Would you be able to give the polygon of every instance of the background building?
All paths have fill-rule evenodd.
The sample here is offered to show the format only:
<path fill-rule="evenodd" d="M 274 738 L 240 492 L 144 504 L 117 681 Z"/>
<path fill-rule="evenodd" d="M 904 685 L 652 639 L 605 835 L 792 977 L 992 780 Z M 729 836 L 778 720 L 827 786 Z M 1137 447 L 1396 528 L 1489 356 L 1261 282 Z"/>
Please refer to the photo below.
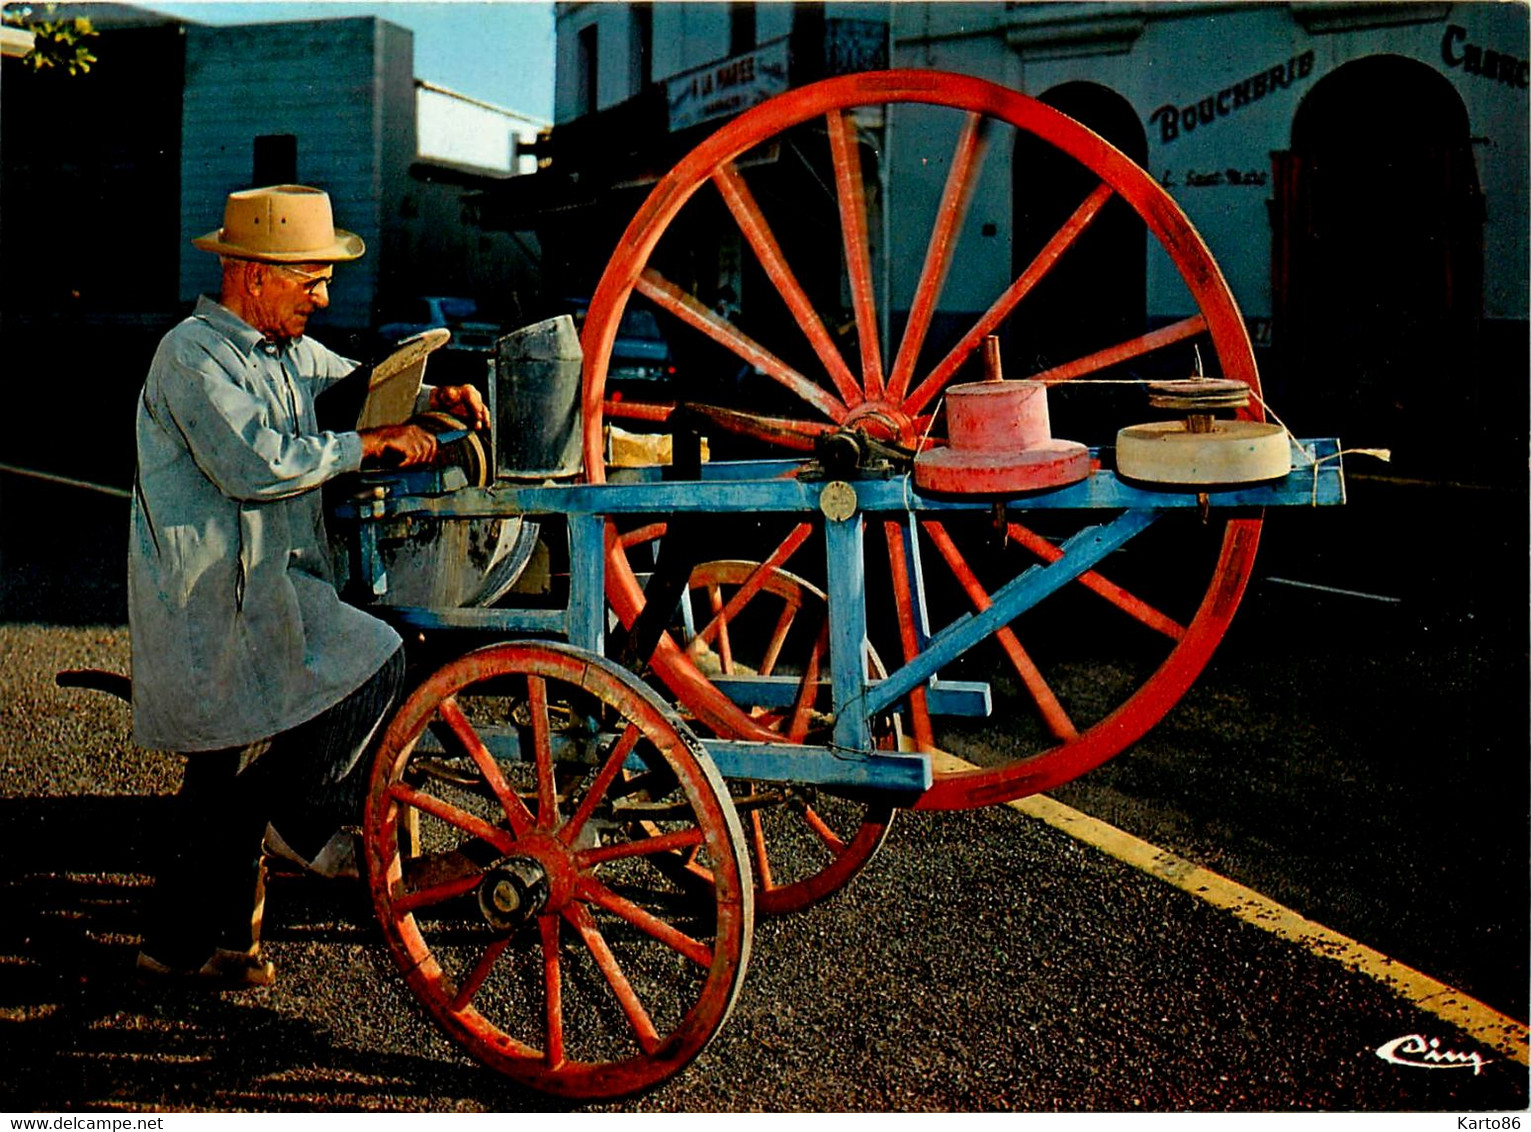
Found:
<path fill-rule="evenodd" d="M 1094 128 L 1152 172 L 1177 200 L 1210 245 L 1252 328 L 1273 404 L 1283 406 L 1294 428 L 1337 432 L 1350 443 L 1391 446 L 1409 473 L 1471 478 L 1494 464 L 1508 472 L 1524 456 L 1527 407 L 1528 57 L 1527 10 L 1523 5 L 1419 3 L 1194 4 L 895 4 L 895 63 L 965 71 L 1032 94 Z M 1097 262 L 1096 272 L 1139 285 L 1148 323 L 1178 318 L 1178 283 L 1163 274 L 1164 260 Z M 1047 189 L 1013 166 L 989 215 L 1014 242 Z M 953 299 L 979 305 L 987 288 L 1007 282 L 1008 256 L 966 258 Z M 906 181 L 894 149 L 893 183 Z M 894 264 L 895 277 L 909 278 L 909 266 Z"/>
<path fill-rule="evenodd" d="M 341 269 L 330 308 L 313 320 L 317 337 L 358 357 L 377 347 L 372 332 L 425 294 L 474 298 L 495 320 L 515 325 L 542 285 L 535 234 L 483 227 L 473 201 L 484 188 L 515 177 L 530 164 L 519 152 L 547 124 L 414 80 L 412 32 L 376 18 L 205 27 L 124 5 L 60 6 L 59 15 L 86 14 L 100 32 L 92 70 L 77 77 L 29 70 L 16 58 L 5 59 L 0 109 L 0 316 L 14 371 L 67 375 L 73 391 L 97 407 L 66 454 L 48 440 L 13 439 L 8 462 L 125 482 L 131 477 L 133 404 L 158 337 L 219 281 L 217 259 L 192 247 L 189 240 L 219 225 L 227 192 L 256 185 L 296 181 L 326 189 L 339 223 L 365 238 L 368 254 Z"/>
<path fill-rule="evenodd" d="M 539 175 L 485 194 L 485 221 L 509 226 L 535 224 L 545 250 L 544 275 L 551 306 L 566 310 L 568 297 L 589 296 L 624 228 L 654 183 L 697 143 L 727 119 L 782 91 L 835 74 L 885 68 L 888 63 L 887 5 L 862 3 L 664 3 L 651 4 L 563 3 L 555 5 L 557 52 L 554 127 L 537 152 L 546 163 Z"/>
<path fill-rule="evenodd" d="M 1523 474 L 1527 409 L 1528 9 L 1515 3 L 1192 3 L 558 4 L 558 82 L 550 168 L 526 184 L 507 215 L 535 215 L 554 256 L 549 275 L 588 292 L 648 187 L 710 130 L 765 97 L 829 74 L 890 64 L 968 73 L 1032 95 L 1092 127 L 1152 173 L 1179 202 L 1210 245 L 1248 320 L 1272 404 L 1297 429 L 1339 434 L 1349 443 L 1394 448 L 1398 473 L 1449 479 Z M 1021 138 L 989 152 L 978 188 L 941 303 L 960 320 L 983 310 L 1027 261 L 1041 221 L 1076 189 Z M 1136 332 L 1183 317 L 1186 297 L 1166 258 L 1129 237 L 1094 241 L 1069 269 L 1093 280 L 1090 303 L 1042 310 L 1023 341 L 1007 340 L 1008 375 L 1024 376 L 1026 358 L 1054 355 L 1105 327 Z M 891 208 L 933 214 L 945 174 L 918 145 L 914 118 L 895 107 L 877 137 L 874 158 L 884 162 Z M 924 240 L 893 237 L 881 249 L 895 329 L 902 323 L 920 269 Z M 725 214 L 705 244 L 716 262 L 687 281 L 709 307 L 739 273 L 737 235 Z"/>

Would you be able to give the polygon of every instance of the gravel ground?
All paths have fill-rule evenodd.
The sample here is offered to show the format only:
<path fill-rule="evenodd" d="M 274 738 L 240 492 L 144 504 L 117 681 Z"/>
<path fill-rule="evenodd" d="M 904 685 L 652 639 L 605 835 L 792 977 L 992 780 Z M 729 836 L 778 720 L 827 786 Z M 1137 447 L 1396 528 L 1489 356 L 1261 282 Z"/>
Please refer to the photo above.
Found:
<path fill-rule="evenodd" d="M 1480 1073 L 1427 1073 L 1382 1063 L 1372 1052 L 1386 1040 L 1417 1032 L 1475 1047 L 1370 981 L 1269 937 L 1002 807 L 963 814 L 901 814 L 888 845 L 852 888 L 805 915 L 758 923 L 750 974 L 736 1011 L 711 1048 L 676 1079 L 610 1110 L 1012 1111 L 1520 1109 L 1527 1103 L 1525 1068 L 1498 1059 Z M 270 888 L 267 935 L 282 976 L 274 989 L 202 996 L 138 985 L 130 975 L 145 888 L 144 861 L 179 771 L 173 759 L 131 747 L 126 707 L 99 693 L 52 688 L 51 673 L 65 666 L 123 667 L 128 643 L 122 628 L 2 626 L 1 799 L 9 847 L 1 880 L 10 912 L 0 930 L 0 1044 L 7 1066 L 0 1108 L 40 1111 L 91 1109 L 230 1111 L 544 1111 L 556 1106 L 464 1061 L 425 1021 L 387 960 L 358 885 L 281 877 Z"/>

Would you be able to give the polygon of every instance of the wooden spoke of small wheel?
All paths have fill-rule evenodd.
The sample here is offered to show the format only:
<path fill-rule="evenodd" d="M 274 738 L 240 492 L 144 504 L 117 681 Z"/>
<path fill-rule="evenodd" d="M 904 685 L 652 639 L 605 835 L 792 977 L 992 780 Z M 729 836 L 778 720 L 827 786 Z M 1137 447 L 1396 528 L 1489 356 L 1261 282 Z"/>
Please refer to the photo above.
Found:
<path fill-rule="evenodd" d="M 774 595 L 788 602 L 793 610 L 801 608 L 801 581 L 781 572 L 780 568 L 812 533 L 812 525 L 800 522 L 765 560 L 752 568 L 744 579 L 733 583 L 737 588 L 726 605 L 718 604 L 712 611 L 712 619 L 697 634 L 693 642 L 707 644 L 726 628 L 728 621 L 736 616 L 774 579 L 782 583 L 771 590 Z M 710 593 L 720 594 L 723 581 L 714 577 L 715 571 L 693 570 L 691 588 L 706 587 Z"/>
<path fill-rule="evenodd" d="M 391 719 L 371 768 L 363 834 L 371 895 L 387 944 L 412 990 L 444 1031 L 475 1058 L 529 1086 L 559 1096 L 597 1100 L 642 1090 L 677 1072 L 701 1051 L 720 1028 L 737 997 L 747 965 L 754 903 L 743 829 L 721 779 L 698 742 L 649 688 L 607 660 L 560 643 L 526 642 L 491 646 L 459 657 L 425 679 Z M 437 718 L 472 757 L 481 779 L 410 774 L 419 739 Z M 647 780 L 665 815 L 650 833 L 614 818 L 624 801 L 625 770 L 634 759 L 654 768 Z M 708 864 L 703 901 L 692 886 L 684 902 L 651 862 L 679 852 L 697 852 Z M 421 856 L 404 859 L 398 832 L 412 813 L 422 818 Z M 498 744 L 516 734 L 524 767 Z M 507 729 L 506 689 L 514 696 L 516 726 Z"/>
<path fill-rule="evenodd" d="M 733 625 L 730 649 L 723 663 L 724 674 L 770 676 L 780 669 L 801 674 L 793 711 L 786 716 L 761 714 L 789 737 L 800 741 L 806 733 L 826 645 L 822 631 L 827 605 L 823 591 L 779 566 L 807 535 L 807 528 L 797 528 L 764 563 L 732 560 L 698 564 L 689 581 L 691 592 L 717 595 L 716 614 L 685 646 L 690 655 L 710 635 L 717 638 L 725 625 Z M 733 783 L 734 792 L 751 798 L 745 818 L 756 882 L 756 910 L 777 916 L 804 910 L 844 887 L 868 862 L 888 835 L 893 815 L 892 807 L 823 795 L 810 799 L 765 784 Z M 885 674 L 875 652 L 870 661 L 873 676 Z"/>
<path fill-rule="evenodd" d="M 789 452 L 802 451 L 813 432 L 837 425 L 867 428 L 911 448 L 924 443 L 928 414 L 986 337 L 1026 319 L 1026 299 L 1080 243 L 1106 209 L 1130 210 L 1171 261 L 1196 309 L 1177 321 L 1028 375 L 1052 384 L 1073 381 L 1195 341 L 1212 372 L 1259 387 L 1244 319 L 1203 241 L 1158 182 L 1085 127 L 1025 95 L 972 77 L 925 71 L 891 71 L 838 77 L 789 92 L 737 117 L 695 148 L 657 185 L 624 234 L 594 294 L 583 337 L 586 469 L 593 482 L 605 480 L 600 410 L 616 327 L 633 291 L 646 295 L 791 393 L 803 407 L 798 424 L 782 418 L 752 434 Z M 956 776 L 939 774 L 921 808 L 966 807 L 1017 797 L 1083 772 L 1135 741 L 1170 709 L 1209 659 L 1248 580 L 1260 524 L 1256 517 L 1225 523 L 1222 545 L 1194 615 L 1162 609 L 1092 570 L 1078 580 L 1161 638 L 1170 653 L 1114 707 L 1090 722 L 1076 721 L 1010 628 L 997 635 L 1058 742 L 1050 748 L 1020 752 L 1010 764 Z M 980 314 L 954 326 L 949 350 L 928 367 L 923 347 L 942 310 L 942 293 L 985 152 L 1006 152 L 994 135 L 1007 126 L 1072 159 L 1094 179 L 1032 259 Z M 883 216 L 880 223 L 906 240 L 924 238 L 924 256 L 901 339 L 890 346 L 891 368 L 884 366 L 860 123 L 896 113 L 904 104 L 951 112 L 952 139 L 943 157 L 948 173 L 934 214 Z M 833 174 L 834 215 L 841 232 L 843 280 L 857 339 L 856 356 L 843 355 L 822 333 L 822 316 L 805 297 L 817 290 L 790 261 L 787 218 L 768 217 L 748 184 L 753 169 L 739 159 L 755 148 L 791 135 L 794 147 L 808 134 L 819 131 Z M 650 260 L 668 231 L 687 231 L 680 219 L 695 193 L 720 192 L 743 239 L 778 289 L 794 329 L 792 342 L 754 338 L 664 277 Z M 770 741 L 772 722 L 737 708 L 669 638 L 656 649 L 652 668 L 686 709 L 718 735 Z M 644 601 L 622 547 L 613 547 L 607 573 L 608 596 L 621 621 L 630 625 Z M 894 598 L 906 655 L 919 646 L 902 631 L 914 612 L 915 580 L 890 552 Z M 911 712 L 917 744 L 931 746 L 928 711 Z M 1022 543 L 1046 562 L 1061 554 L 1040 536 Z M 793 368 L 805 335 L 819 370 Z M 961 582 L 971 602 L 990 600 L 974 579 Z M 955 548 L 948 560 L 960 578 L 968 552 Z M 733 410 L 703 409 L 720 423 Z M 934 121 L 921 119 L 922 143 Z M 1245 416 L 1259 417 L 1258 397 Z"/>

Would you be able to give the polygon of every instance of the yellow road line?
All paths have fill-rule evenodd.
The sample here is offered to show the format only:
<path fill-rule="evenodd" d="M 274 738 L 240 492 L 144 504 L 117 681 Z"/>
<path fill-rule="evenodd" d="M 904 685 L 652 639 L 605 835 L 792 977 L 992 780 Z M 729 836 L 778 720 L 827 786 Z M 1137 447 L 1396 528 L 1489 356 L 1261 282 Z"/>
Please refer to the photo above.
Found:
<path fill-rule="evenodd" d="M 1107 854 L 1266 931 L 1295 942 L 1316 955 L 1332 959 L 1389 987 L 1413 1004 L 1473 1036 L 1477 1040 L 1523 1065 L 1528 1063 L 1528 1026 L 1425 974 L 1303 916 L 1257 892 L 1042 794 L 1009 802 L 1009 806 Z M 972 766 L 943 752 L 935 757 L 937 765 L 956 770 Z"/>

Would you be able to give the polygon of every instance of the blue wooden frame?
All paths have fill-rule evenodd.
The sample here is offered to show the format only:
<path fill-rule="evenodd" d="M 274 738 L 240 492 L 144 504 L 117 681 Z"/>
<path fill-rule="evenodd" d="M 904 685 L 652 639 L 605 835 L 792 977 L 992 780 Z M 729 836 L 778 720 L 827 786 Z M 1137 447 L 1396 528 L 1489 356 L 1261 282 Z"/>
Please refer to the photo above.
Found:
<path fill-rule="evenodd" d="M 988 610 L 964 615 L 932 633 L 926 623 L 915 516 L 991 511 L 994 499 L 936 497 L 917 492 L 908 473 L 852 481 L 856 510 L 847 518 L 825 518 L 830 636 L 830 682 L 835 721 L 830 745 L 703 741 L 724 776 L 917 794 L 932 785 L 928 755 L 875 750 L 868 722 L 923 685 L 933 714 L 988 714 L 990 698 L 986 684 L 939 680 L 938 670 L 1091 568 L 1169 511 L 1334 505 L 1344 503 L 1343 468 L 1337 440 L 1301 441 L 1296 469 L 1279 481 L 1206 492 L 1138 487 L 1103 469 L 1077 483 L 1005 500 L 1013 510 L 1086 510 L 1116 513 L 1063 542 L 1059 559 L 1031 567 L 995 592 Z M 459 488 L 418 473 L 370 476 L 368 483 L 383 494 L 341 507 L 339 515 L 357 522 L 362 591 L 383 594 L 387 583 L 376 544 L 381 522 L 412 515 L 465 519 L 519 515 L 558 515 L 568 522 L 571 592 L 566 610 L 390 608 L 390 617 L 420 629 L 470 629 L 514 636 L 553 636 L 596 653 L 605 652 L 605 523 L 618 515 L 754 513 L 819 514 L 824 482 L 799 478 L 800 463 L 780 461 L 744 461 L 703 465 L 700 480 L 664 481 L 659 468 L 615 470 L 609 484 L 497 484 L 484 488 Z M 867 514 L 900 515 L 912 565 L 920 654 L 881 680 L 867 677 L 863 540 Z M 796 680 L 745 677 L 715 681 L 724 691 L 750 689 L 750 702 L 779 702 L 795 693 Z"/>

